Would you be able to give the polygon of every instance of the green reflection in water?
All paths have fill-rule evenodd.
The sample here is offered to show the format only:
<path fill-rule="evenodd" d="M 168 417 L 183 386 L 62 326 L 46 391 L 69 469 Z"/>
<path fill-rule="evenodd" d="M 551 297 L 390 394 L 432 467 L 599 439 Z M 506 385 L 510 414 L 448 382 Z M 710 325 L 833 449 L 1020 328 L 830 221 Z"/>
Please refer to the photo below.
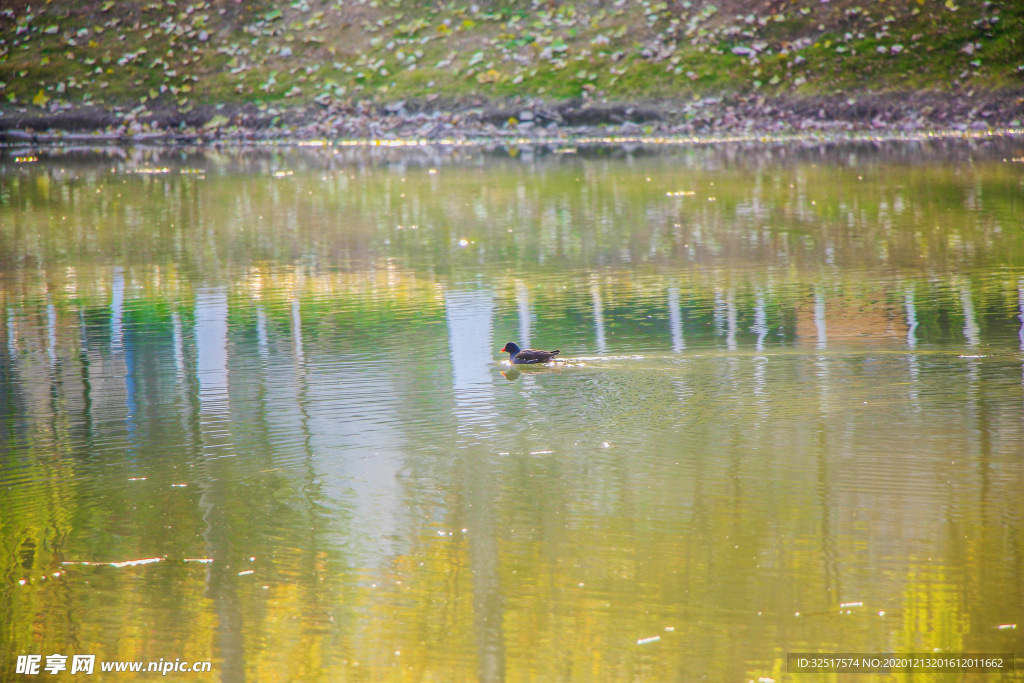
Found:
<path fill-rule="evenodd" d="M 414 153 L 309 151 L 57 153 L 32 166 L 0 159 L 2 531 L 0 659 L 11 668 L 18 654 L 93 653 L 106 660 L 213 659 L 217 680 L 736 680 L 784 679 L 786 652 L 1020 651 L 1022 618 L 1022 235 L 1024 176 L 1015 142 L 975 146 L 709 148 L 666 152 L 604 150 L 573 156 L 422 150 Z M 512 370 L 496 351 L 508 340 L 563 351 L 560 365 Z M 91 565 L 149 558 L 161 561 L 132 566 Z"/>

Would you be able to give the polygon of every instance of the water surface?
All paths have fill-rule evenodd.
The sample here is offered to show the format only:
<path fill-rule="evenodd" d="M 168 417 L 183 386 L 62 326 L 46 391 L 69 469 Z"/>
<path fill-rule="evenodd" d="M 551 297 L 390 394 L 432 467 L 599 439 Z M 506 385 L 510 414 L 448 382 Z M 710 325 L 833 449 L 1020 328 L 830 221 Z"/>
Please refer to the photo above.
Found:
<path fill-rule="evenodd" d="M 0 157 L 0 568 L 0 667 L 11 672 L 18 654 L 94 654 L 105 660 L 212 660 L 213 675 L 178 674 L 181 681 L 679 681 L 820 680 L 784 672 L 787 652 L 1024 652 L 1024 168 L 1021 142 L 586 149 L 567 155 L 527 149 L 338 150 L 321 149 L 58 151 Z M 513 339 L 523 346 L 561 349 L 560 364 L 519 370 L 496 351 Z M 133 680 L 124 672 L 82 680 Z"/>

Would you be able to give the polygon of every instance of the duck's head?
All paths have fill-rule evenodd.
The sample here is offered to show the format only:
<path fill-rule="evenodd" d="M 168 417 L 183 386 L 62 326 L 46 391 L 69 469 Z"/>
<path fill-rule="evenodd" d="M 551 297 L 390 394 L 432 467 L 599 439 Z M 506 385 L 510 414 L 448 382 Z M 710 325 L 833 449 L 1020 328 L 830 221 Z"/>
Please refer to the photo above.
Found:
<path fill-rule="evenodd" d="M 509 353 L 514 356 L 515 354 L 519 353 L 521 349 L 516 343 L 512 342 L 508 342 L 500 351 Z"/>

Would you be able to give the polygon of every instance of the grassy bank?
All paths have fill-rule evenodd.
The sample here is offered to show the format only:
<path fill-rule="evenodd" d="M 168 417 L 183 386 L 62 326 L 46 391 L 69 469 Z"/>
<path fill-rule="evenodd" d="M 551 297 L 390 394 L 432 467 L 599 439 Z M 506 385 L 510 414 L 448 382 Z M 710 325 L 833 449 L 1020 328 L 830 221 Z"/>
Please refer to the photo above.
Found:
<path fill-rule="evenodd" d="M 183 113 L 209 105 L 224 106 L 224 124 L 244 104 L 264 112 L 351 106 L 361 101 L 386 104 L 408 99 L 424 102 L 501 101 L 528 96 L 556 100 L 575 98 L 604 103 L 753 95 L 774 99 L 845 98 L 926 91 L 961 95 L 1019 88 L 1024 82 L 1024 3 L 947 0 L 740 2 L 733 0 L 666 2 L 624 0 L 451 2 L 430 4 L 408 0 L 298 0 L 294 2 L 215 0 L 130 0 L 22 2 L 17 0 L 0 9 L 0 77 L 4 109 L 24 114 L 92 106 Z"/>

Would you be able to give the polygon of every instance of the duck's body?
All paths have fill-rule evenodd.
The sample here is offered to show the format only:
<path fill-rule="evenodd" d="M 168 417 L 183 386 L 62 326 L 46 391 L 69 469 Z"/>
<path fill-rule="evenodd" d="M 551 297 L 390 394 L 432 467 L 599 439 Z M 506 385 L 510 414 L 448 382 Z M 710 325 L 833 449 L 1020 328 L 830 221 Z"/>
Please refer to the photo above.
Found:
<path fill-rule="evenodd" d="M 499 351 L 509 353 L 511 364 L 537 364 L 547 362 L 559 354 L 560 350 L 548 351 L 544 351 L 529 349 L 521 349 L 513 342 L 509 342 Z"/>

